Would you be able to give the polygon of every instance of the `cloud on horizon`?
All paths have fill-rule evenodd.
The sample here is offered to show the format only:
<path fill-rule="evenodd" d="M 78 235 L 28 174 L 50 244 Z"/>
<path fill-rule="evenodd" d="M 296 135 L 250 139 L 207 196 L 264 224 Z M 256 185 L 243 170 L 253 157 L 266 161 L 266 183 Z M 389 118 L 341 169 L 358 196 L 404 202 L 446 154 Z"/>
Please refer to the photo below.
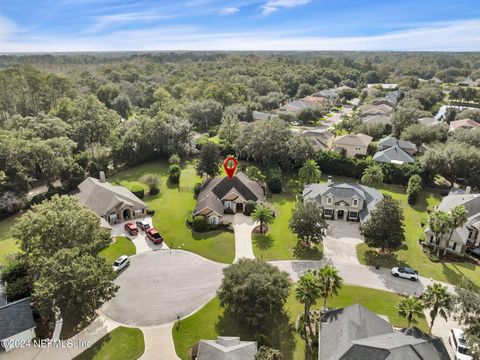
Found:
<path fill-rule="evenodd" d="M 303 5 L 310 3 L 311 0 L 269 0 L 262 8 L 262 14 L 264 15 L 268 15 L 281 9 L 287 9 Z"/>

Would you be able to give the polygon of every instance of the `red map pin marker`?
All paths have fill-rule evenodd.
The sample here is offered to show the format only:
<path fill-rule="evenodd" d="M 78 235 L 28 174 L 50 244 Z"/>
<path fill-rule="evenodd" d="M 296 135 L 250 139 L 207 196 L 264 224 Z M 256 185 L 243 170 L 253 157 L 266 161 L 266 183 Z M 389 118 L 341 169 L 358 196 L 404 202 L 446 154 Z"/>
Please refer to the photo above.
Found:
<path fill-rule="evenodd" d="M 232 178 L 234 174 L 237 167 L 237 160 L 233 157 L 229 157 L 224 160 L 223 165 L 224 168 L 226 173 L 229 178 Z"/>

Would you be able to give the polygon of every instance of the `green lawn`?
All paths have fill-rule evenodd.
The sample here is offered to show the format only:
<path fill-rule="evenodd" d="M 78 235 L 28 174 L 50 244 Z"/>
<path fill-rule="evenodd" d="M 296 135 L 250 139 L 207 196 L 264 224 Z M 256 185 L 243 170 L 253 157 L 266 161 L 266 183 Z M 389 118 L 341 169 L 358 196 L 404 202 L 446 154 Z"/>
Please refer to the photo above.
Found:
<path fill-rule="evenodd" d="M 9 256 L 19 251 L 18 247 L 15 240 L 10 236 L 10 228 L 12 227 L 17 215 L 1 220 L 0 221 L 0 265 L 5 264 Z"/>
<path fill-rule="evenodd" d="M 75 360 L 135 360 L 141 357 L 144 352 L 145 347 L 143 334 L 140 329 L 134 328 L 119 327 L 99 340 L 90 348 L 75 358 Z"/>
<path fill-rule="evenodd" d="M 215 339 L 218 335 L 233 336 L 240 336 L 242 340 L 255 340 L 255 333 L 245 328 L 239 328 L 238 322 L 225 315 L 223 310 L 220 306 L 218 299 L 214 298 L 196 313 L 176 324 L 172 331 L 173 338 L 177 355 L 184 360 L 188 359 L 187 354 L 191 347 L 201 339 Z M 343 307 L 357 303 L 361 304 L 379 315 L 387 315 L 390 321 L 394 326 L 405 327 L 408 322 L 398 316 L 395 306 L 402 297 L 393 293 L 360 287 L 344 285 L 338 296 L 328 301 L 327 306 L 332 307 Z M 285 307 L 287 318 L 277 317 L 278 328 L 272 327 L 269 334 L 263 334 L 268 336 L 273 346 L 281 350 L 286 360 L 305 360 L 304 352 L 305 346 L 304 342 L 294 329 L 294 325 L 297 318 L 303 311 L 303 305 L 296 300 L 293 289 Z M 417 326 L 425 331 L 429 329 L 425 319 L 420 319 Z M 320 300 L 316 308 L 320 307 Z"/>
<path fill-rule="evenodd" d="M 154 196 L 146 195 L 144 200 L 155 213 L 153 220 L 155 226 L 163 236 L 168 246 L 179 248 L 194 252 L 204 257 L 218 262 L 229 263 L 233 262 L 235 249 L 233 232 L 215 231 L 204 233 L 194 233 L 185 226 L 185 220 L 193 211 L 196 201 L 193 195 L 193 189 L 196 183 L 201 182 L 201 178 L 196 175 L 193 165 L 189 163 L 183 167 L 179 185 L 170 185 L 167 180 L 168 176 L 167 172 L 168 164 L 164 162 L 153 162 L 134 167 L 117 174 L 108 180 L 112 182 L 117 181 L 121 184 L 127 186 L 137 182 L 143 175 L 151 173 L 158 174 L 161 178 L 160 194 Z"/>
<path fill-rule="evenodd" d="M 288 226 L 292 211 L 295 206 L 298 197 L 301 197 L 301 188 L 297 182 L 290 180 L 286 185 L 283 193 L 274 195 L 266 200 L 274 206 L 276 216 L 273 223 L 269 225 L 269 230 L 266 236 L 253 235 L 253 246 L 255 257 L 267 260 L 302 259 L 321 259 L 323 252 L 323 245 L 319 244 L 309 250 L 302 248 L 295 249 L 298 241 L 296 234 L 292 233 Z"/>
<path fill-rule="evenodd" d="M 127 238 L 122 236 L 118 236 L 112 244 L 106 248 L 100 251 L 99 255 L 104 258 L 108 264 L 112 264 L 119 256 L 124 255 L 130 256 L 135 254 L 136 250 L 135 246 L 131 240 Z"/>
<path fill-rule="evenodd" d="M 377 251 L 370 249 L 363 243 L 357 246 L 357 256 L 361 264 L 377 265 L 378 264 L 385 267 L 390 267 L 402 265 L 411 267 L 417 269 L 421 276 L 454 284 L 458 283 L 462 276 L 466 276 L 476 284 L 480 286 L 480 267 L 471 263 L 463 262 L 433 262 L 422 250 L 422 248 L 418 241 L 420 237 L 423 237 L 423 230 L 421 227 L 421 221 L 427 217 L 426 211 L 428 206 L 438 204 L 441 198 L 437 189 L 424 189 L 418 199 L 416 204 L 411 207 L 408 203 L 404 188 L 405 187 L 385 184 L 380 189 L 385 193 L 389 194 L 394 198 L 399 201 L 404 210 L 405 220 L 405 231 L 406 243 L 398 250 L 393 252 L 387 257 L 379 257 Z"/>

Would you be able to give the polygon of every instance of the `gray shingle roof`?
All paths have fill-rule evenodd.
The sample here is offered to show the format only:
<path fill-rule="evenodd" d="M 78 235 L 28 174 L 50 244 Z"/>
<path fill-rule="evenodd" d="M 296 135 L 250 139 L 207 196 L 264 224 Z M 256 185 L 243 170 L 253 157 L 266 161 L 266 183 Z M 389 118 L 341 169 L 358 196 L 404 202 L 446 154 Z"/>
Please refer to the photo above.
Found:
<path fill-rule="evenodd" d="M 386 163 L 413 163 L 414 161 L 413 157 L 398 146 L 394 146 L 384 150 L 376 152 L 372 158 L 374 161 Z"/>
<path fill-rule="evenodd" d="M 268 120 L 273 115 L 268 113 L 257 111 L 252 111 L 252 115 L 254 120 Z"/>
<path fill-rule="evenodd" d="M 320 327 L 320 345 L 319 360 L 445 360 L 449 359 L 448 351 L 440 338 L 427 335 L 417 328 L 404 329 L 399 332 L 393 331 L 391 325 L 359 304 L 356 304 L 345 308 L 329 312 L 323 315 Z"/>
<path fill-rule="evenodd" d="M 0 340 L 4 339 L 30 329 L 35 328 L 35 324 L 32 313 L 28 297 L 23 299 L 19 300 L 0 307 Z"/>
<path fill-rule="evenodd" d="M 198 348 L 197 360 L 253 360 L 257 351 L 257 343 L 252 341 L 240 341 L 240 337 L 223 337 L 219 336 L 216 340 L 200 340 Z"/>
<path fill-rule="evenodd" d="M 334 143 L 336 145 L 344 145 L 369 146 L 373 139 L 372 137 L 364 134 L 345 134 L 347 135 L 342 135 L 335 138 Z"/>
<path fill-rule="evenodd" d="M 98 215 L 103 217 L 110 210 L 119 204 L 122 203 L 142 209 L 148 207 L 145 203 L 123 186 L 114 186 L 107 182 L 102 182 L 96 178 L 89 177 L 82 182 L 78 187 L 81 192 L 75 195 L 78 199 L 79 203 L 87 207 Z"/>
<path fill-rule="evenodd" d="M 194 215 L 197 214 L 207 207 L 221 215 L 223 212 L 223 206 L 220 200 L 232 190 L 234 189 L 240 195 L 247 200 L 251 200 L 255 202 L 264 202 L 264 192 L 262 187 L 256 182 L 248 178 L 246 174 L 242 172 L 238 172 L 234 177 L 230 178 L 226 177 L 222 178 L 211 178 L 204 183 L 197 199 L 197 203 L 195 208 Z"/>
<path fill-rule="evenodd" d="M 378 143 L 378 147 L 384 148 L 387 147 L 399 146 L 401 148 L 405 150 L 416 150 L 416 145 L 408 141 L 404 140 L 399 140 L 394 137 L 390 136 L 388 137 L 382 138 Z"/>
<path fill-rule="evenodd" d="M 336 183 L 332 183 L 331 185 L 323 184 L 306 184 L 302 195 L 304 199 L 309 199 L 314 200 L 320 203 L 321 196 L 331 194 L 335 197 L 340 197 L 351 198 L 356 195 L 364 200 L 364 205 L 359 214 L 360 220 L 362 222 L 366 221 L 369 217 L 371 212 L 375 207 L 378 201 L 379 201 L 383 198 L 383 194 L 379 191 L 370 187 L 358 184 Z"/>
<path fill-rule="evenodd" d="M 363 123 L 366 124 L 375 124 L 390 125 L 392 124 L 392 120 L 390 116 L 382 115 L 371 115 L 373 116 L 368 116 L 364 118 L 363 119 Z"/>

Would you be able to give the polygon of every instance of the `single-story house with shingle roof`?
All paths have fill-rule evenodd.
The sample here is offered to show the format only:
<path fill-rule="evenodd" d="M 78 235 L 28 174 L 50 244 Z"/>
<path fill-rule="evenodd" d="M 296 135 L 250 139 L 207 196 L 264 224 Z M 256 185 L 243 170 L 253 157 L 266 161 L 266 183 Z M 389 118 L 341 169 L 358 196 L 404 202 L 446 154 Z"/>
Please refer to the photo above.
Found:
<path fill-rule="evenodd" d="M 34 330 L 36 326 L 34 321 L 30 304 L 29 297 L 6 304 L 0 307 L 0 350 L 2 346 L 7 352 L 19 346 L 19 345 L 29 343 L 36 337 L 35 330 Z M 16 347 L 15 344 L 19 344 Z"/>
<path fill-rule="evenodd" d="M 400 164 L 409 163 L 413 163 L 414 159 L 411 155 L 398 146 L 390 147 L 380 151 L 376 152 L 372 158 L 372 160 L 379 162 L 386 163 Z"/>
<path fill-rule="evenodd" d="M 422 125 L 427 126 L 433 126 L 439 124 L 441 124 L 441 122 L 436 119 L 432 117 L 424 117 L 419 119 L 418 118 L 417 122 Z"/>
<path fill-rule="evenodd" d="M 261 203 L 265 201 L 264 189 L 256 182 L 252 180 L 243 172 L 239 172 L 231 178 L 227 177 L 220 177 L 210 178 L 203 182 L 201 189 L 198 195 L 196 206 L 193 213 L 193 217 L 200 215 L 205 216 L 209 224 L 217 224 L 221 223 L 224 214 L 231 214 L 244 211 L 245 203 L 250 200 L 256 203 Z"/>
<path fill-rule="evenodd" d="M 377 146 L 378 150 L 383 150 L 396 146 L 400 148 L 404 151 L 413 156 L 417 150 L 417 149 L 416 145 L 408 141 L 404 140 L 399 140 L 392 136 L 388 136 L 388 137 L 383 138 L 379 141 Z"/>
<path fill-rule="evenodd" d="M 306 130 L 301 133 L 301 136 L 308 138 L 310 142 L 315 150 L 321 150 L 326 151 L 331 148 L 334 136 L 328 129 L 324 128 L 322 129 L 314 129 Z"/>
<path fill-rule="evenodd" d="M 273 114 L 257 111 L 252 111 L 252 116 L 254 121 L 259 120 L 269 120 L 273 115 Z"/>
<path fill-rule="evenodd" d="M 103 171 L 100 175 L 100 180 L 90 177 L 84 180 L 78 187 L 80 192 L 75 195 L 80 203 L 88 208 L 98 215 L 101 219 L 101 227 L 110 228 L 110 224 L 114 224 L 120 222 L 146 216 L 147 205 L 140 199 L 126 188 L 122 186 L 114 186 L 106 181 Z"/>
<path fill-rule="evenodd" d="M 294 101 L 287 103 L 279 108 L 277 111 L 280 112 L 286 112 L 297 113 L 301 111 L 303 109 L 310 108 L 318 105 L 314 103 L 309 101 L 301 100 L 294 100 Z"/>
<path fill-rule="evenodd" d="M 468 77 L 458 83 L 459 86 L 471 87 L 478 86 L 480 82 L 480 80 L 476 80 L 476 81 L 471 78 L 472 77 Z"/>
<path fill-rule="evenodd" d="M 366 124 L 380 124 L 385 126 L 388 125 L 392 125 L 392 121 L 391 116 L 383 115 L 374 115 L 370 116 L 362 118 L 363 123 Z"/>
<path fill-rule="evenodd" d="M 199 360 L 254 360 L 257 352 L 257 343 L 253 341 L 241 341 L 239 337 L 230 337 L 218 336 L 216 340 L 200 340 L 196 349 L 196 353 L 192 354 L 194 359 Z"/>
<path fill-rule="evenodd" d="M 358 184 L 348 183 L 334 183 L 330 176 L 326 184 L 311 184 L 305 185 L 302 195 L 304 201 L 310 200 L 315 201 L 324 209 L 323 216 L 328 219 L 339 219 L 344 220 L 365 222 L 370 216 L 370 212 L 374 209 L 376 205 L 383 197 L 381 192 L 373 188 Z"/>
<path fill-rule="evenodd" d="M 417 328 L 408 328 L 396 332 L 386 319 L 375 314 L 358 303 L 344 308 L 329 311 L 321 315 L 319 327 L 319 339 L 318 360 L 428 360 L 449 360 L 450 357 L 441 337 L 427 335 Z"/>

